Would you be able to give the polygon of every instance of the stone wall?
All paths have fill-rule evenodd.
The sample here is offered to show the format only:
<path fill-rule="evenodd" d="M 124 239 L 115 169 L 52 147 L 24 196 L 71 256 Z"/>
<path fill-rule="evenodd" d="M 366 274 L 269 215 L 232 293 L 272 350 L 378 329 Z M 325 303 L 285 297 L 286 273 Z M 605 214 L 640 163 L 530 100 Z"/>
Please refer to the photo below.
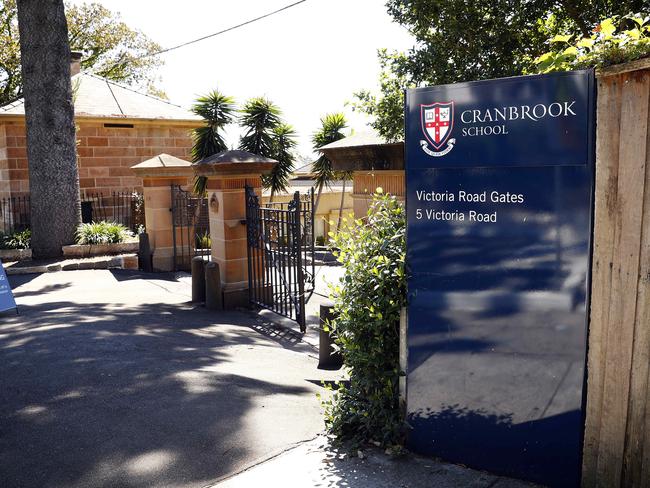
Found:
<path fill-rule="evenodd" d="M 173 124 L 169 122 L 151 122 L 145 123 L 119 120 L 95 121 L 77 120 L 78 131 L 77 136 L 78 143 L 80 187 L 83 193 L 109 193 L 115 191 L 142 190 L 142 179 L 134 175 L 130 167 L 140 162 L 162 153 L 166 153 L 184 159 L 189 159 L 192 142 L 190 130 L 200 124 Z M 25 121 L 18 120 L 6 122 L 0 122 L 0 193 L 6 185 L 8 175 L 8 187 L 13 195 L 29 193 L 29 176 L 26 151 Z M 3 160 L 8 170 L 3 172 Z M 120 127 L 110 127 L 119 123 Z M 6 160 L 2 158 L 6 152 Z"/>

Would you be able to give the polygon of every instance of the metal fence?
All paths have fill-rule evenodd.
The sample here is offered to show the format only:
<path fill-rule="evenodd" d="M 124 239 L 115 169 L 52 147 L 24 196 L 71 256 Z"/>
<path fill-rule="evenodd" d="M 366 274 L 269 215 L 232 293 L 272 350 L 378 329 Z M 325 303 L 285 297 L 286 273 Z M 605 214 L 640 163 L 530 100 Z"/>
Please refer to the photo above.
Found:
<path fill-rule="evenodd" d="M 191 260 L 195 257 L 201 256 L 208 260 L 211 260 L 211 243 L 209 221 L 208 201 L 206 197 L 198 197 L 192 193 L 183 189 L 178 185 L 172 185 L 171 189 L 172 195 L 172 229 L 174 265 L 174 270 L 178 271 L 182 270 L 189 271 L 191 267 Z"/>
<path fill-rule="evenodd" d="M 107 194 L 99 193 L 85 193 L 81 198 L 82 223 L 102 221 L 112 221 L 123 225 L 132 231 L 137 232 L 140 226 L 145 226 L 143 195 L 137 192 L 112 192 Z M 6 235 L 23 231 L 30 228 L 30 195 L 0 198 L 0 232 Z"/>
<path fill-rule="evenodd" d="M 253 188 L 246 186 L 246 199 L 249 297 L 252 303 L 275 312 L 298 322 L 303 333 L 306 329 L 305 304 L 313 292 L 315 285 L 314 248 L 313 190 L 303 195 L 296 191 L 291 201 L 280 203 L 269 203 L 262 206 Z"/>
<path fill-rule="evenodd" d="M 85 223 L 103 221 L 109 221 L 118 223 L 123 225 L 132 231 L 137 232 L 139 227 L 144 225 L 144 206 L 142 194 L 137 192 L 113 192 L 108 194 L 98 193 L 85 193 L 81 199 L 81 204 L 82 222 Z"/>
<path fill-rule="evenodd" d="M 20 232 L 30 228 L 30 199 L 27 194 L 26 196 L 19 196 L 7 197 L 0 199 L 0 232 L 5 235 L 13 234 L 15 232 Z"/>

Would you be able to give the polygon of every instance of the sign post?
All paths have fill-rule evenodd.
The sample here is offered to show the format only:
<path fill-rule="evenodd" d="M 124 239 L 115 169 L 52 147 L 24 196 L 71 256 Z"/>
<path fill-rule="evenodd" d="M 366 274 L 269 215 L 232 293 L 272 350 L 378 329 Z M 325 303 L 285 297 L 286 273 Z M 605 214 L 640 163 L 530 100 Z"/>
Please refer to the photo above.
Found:
<path fill-rule="evenodd" d="M 407 251 L 409 282 L 407 406 L 410 449 L 485 470 L 555 486 L 579 486 L 583 426 L 588 290 L 594 163 L 594 82 L 592 70 L 482 81 L 408 90 L 406 96 Z"/>
<path fill-rule="evenodd" d="M 4 267 L 0 260 L 0 313 L 13 309 L 17 310 L 16 304 L 13 295 Z"/>

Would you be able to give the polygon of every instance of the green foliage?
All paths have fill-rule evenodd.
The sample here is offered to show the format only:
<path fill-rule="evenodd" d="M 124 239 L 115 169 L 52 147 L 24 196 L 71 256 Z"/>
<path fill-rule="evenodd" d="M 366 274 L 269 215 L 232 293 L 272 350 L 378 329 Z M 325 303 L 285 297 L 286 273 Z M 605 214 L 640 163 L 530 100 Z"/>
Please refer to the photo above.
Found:
<path fill-rule="evenodd" d="M 386 139 L 391 141 L 403 139 L 403 90 L 409 87 L 424 86 L 519 75 L 534 68 L 534 59 L 548 50 L 547 40 L 557 34 L 589 36 L 590 27 L 603 17 L 626 14 L 631 11 L 638 11 L 647 6 L 647 0 L 570 0 L 559 2 L 532 0 L 387 0 L 386 5 L 389 13 L 397 23 L 406 28 L 415 38 L 414 47 L 404 53 L 379 50 L 379 60 L 382 68 L 379 95 L 363 90 L 355 94 L 357 101 L 353 107 L 373 117 L 372 126 Z"/>
<path fill-rule="evenodd" d="M 355 93 L 356 101 L 352 103 L 352 109 L 365 113 L 373 119 L 370 125 L 389 142 L 395 142 L 403 138 L 404 89 L 416 87 L 409 80 L 406 75 L 398 74 L 394 68 L 398 61 L 403 59 L 405 55 L 398 53 L 388 53 L 385 49 L 379 50 L 380 74 L 379 83 L 381 96 L 377 96 L 368 90 L 362 90 Z"/>
<path fill-rule="evenodd" d="M 250 99 L 246 102 L 242 110 L 239 122 L 241 127 L 246 131 L 240 140 L 239 149 L 253 153 L 269 157 L 274 153 L 274 146 L 275 130 L 282 122 L 280 109 L 269 100 L 263 97 L 258 97 Z"/>
<path fill-rule="evenodd" d="M 293 169 L 295 157 L 293 152 L 296 145 L 296 134 L 293 128 L 282 121 L 280 109 L 271 101 L 263 97 L 249 99 L 244 106 L 240 119 L 240 125 L 245 131 L 240 140 L 239 149 L 274 159 L 279 162 L 270 174 L 263 177 L 263 187 L 271 190 L 271 201 L 275 193 L 285 191 L 288 187 L 288 181 Z"/>
<path fill-rule="evenodd" d="M 273 199 L 273 195 L 287 190 L 289 183 L 289 179 L 293 170 L 295 158 L 294 151 L 297 144 L 296 137 L 296 133 L 291 125 L 281 123 L 273 129 L 273 145 L 272 158 L 279 162 L 274 168 L 269 175 L 263 175 L 262 179 L 264 187 L 271 189 L 271 202 Z"/>
<path fill-rule="evenodd" d="M 405 248 L 405 210 L 394 197 L 375 195 L 366 221 L 357 220 L 352 225 L 336 234 L 330 234 L 334 245 L 340 250 L 335 253 L 345 269 L 341 283 L 333 287 L 332 292 L 337 318 L 331 325 L 336 344 L 342 352 L 345 366 L 349 369 L 350 386 L 340 385 L 329 400 L 324 401 L 326 427 L 337 439 L 359 445 L 370 442 L 387 446 L 399 443 L 402 437 L 403 423 L 398 396 L 398 381 L 401 374 L 399 367 L 399 313 L 406 303 Z"/>
<path fill-rule="evenodd" d="M 242 110 L 239 119 L 240 126 L 245 130 L 240 140 L 239 149 L 277 160 L 278 164 L 269 175 L 263 176 L 264 188 L 271 188 L 271 195 L 287 190 L 295 158 L 296 134 L 293 127 L 282 121 L 280 109 L 266 98 L 259 97 L 248 100 Z M 196 162 L 204 158 L 228 149 L 223 134 L 224 127 L 233 122 L 237 111 L 233 98 L 214 90 L 209 94 L 198 99 L 192 109 L 194 113 L 202 117 L 206 122 L 205 126 L 194 130 L 194 144 L 192 150 L 192 161 Z M 198 195 L 206 195 L 207 178 L 199 176 L 194 179 L 194 193 Z"/>
<path fill-rule="evenodd" d="M 30 248 L 31 240 L 31 231 L 28 229 L 22 231 L 18 231 L 8 235 L 0 234 L 0 249 L 17 249 L 21 250 Z"/>
<path fill-rule="evenodd" d="M 615 16 L 604 20 L 595 28 L 590 36 L 577 38 L 570 34 L 564 35 L 555 35 L 550 41 L 552 50 L 541 55 L 535 61 L 537 71 L 543 73 L 593 67 L 602 67 L 626 62 L 650 56 L 650 17 L 641 13 L 624 15 L 623 17 Z"/>
<path fill-rule="evenodd" d="M 195 245 L 197 249 L 210 249 L 211 247 L 211 239 L 209 231 L 207 231 L 199 235 L 198 233 L 195 237 L 196 240 Z"/>
<path fill-rule="evenodd" d="M 120 16 L 97 3 L 83 4 L 66 3 L 66 15 L 68 22 L 68 32 L 71 51 L 83 51 L 82 69 L 91 69 L 101 76 L 146 90 L 153 94 L 165 95 L 153 86 L 157 80 L 156 71 L 163 63 L 160 57 L 146 55 L 160 50 L 160 46 L 152 41 L 141 32 L 130 27 L 121 21 Z M 22 78 L 16 4 L 16 0 L 3 0 L 0 4 L 0 105 L 22 96 Z"/>
<path fill-rule="evenodd" d="M 22 77 L 20 59 L 20 50 L 18 28 L 16 0 L 4 0 L 0 5 L 0 105 L 8 102 L 18 97 L 22 94 Z"/>
<path fill-rule="evenodd" d="M 315 151 L 324 146 L 337 141 L 345 137 L 343 131 L 347 126 L 347 122 L 343 113 L 330 113 L 321 118 L 321 128 L 313 134 L 312 139 L 313 146 Z M 320 192 L 324 186 L 329 185 L 329 182 L 337 178 L 333 170 L 331 162 L 322 152 L 319 157 L 313 164 L 313 170 L 315 174 L 315 182 Z"/>
<path fill-rule="evenodd" d="M 318 246 L 324 246 L 325 244 L 325 236 L 317 236 L 315 239 L 315 244 Z"/>
<path fill-rule="evenodd" d="M 121 243 L 134 236 L 125 226 L 114 222 L 101 221 L 83 224 L 81 224 L 77 227 L 76 234 L 76 240 L 77 244 L 98 244 Z"/>
<path fill-rule="evenodd" d="M 223 94 L 217 88 L 206 95 L 198 98 L 192 108 L 193 112 L 204 119 L 205 125 L 193 130 L 193 146 L 191 152 L 192 163 L 228 149 L 222 133 L 226 125 L 232 122 L 236 111 L 234 98 Z M 205 177 L 199 176 L 194 179 L 194 193 L 198 195 L 205 195 L 207 181 Z"/>

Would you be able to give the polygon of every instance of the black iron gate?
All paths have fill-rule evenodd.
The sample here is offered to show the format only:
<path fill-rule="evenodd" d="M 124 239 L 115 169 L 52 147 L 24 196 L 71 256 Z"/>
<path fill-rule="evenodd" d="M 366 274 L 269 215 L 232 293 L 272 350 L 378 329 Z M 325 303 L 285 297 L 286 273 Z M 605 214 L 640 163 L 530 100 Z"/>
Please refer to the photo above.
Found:
<path fill-rule="evenodd" d="M 252 187 L 246 187 L 246 199 L 249 293 L 251 302 L 298 322 L 301 331 L 305 333 L 305 304 L 313 293 L 315 285 L 314 246 L 314 224 L 313 213 L 314 195 L 312 190 L 305 194 L 295 193 L 291 201 L 287 202 L 269 203 L 262 207 Z"/>
<path fill-rule="evenodd" d="M 211 241 L 210 236 L 208 202 L 206 197 L 198 197 L 192 193 L 184 190 L 178 185 L 171 185 L 172 197 L 172 230 L 174 266 L 175 271 L 183 270 L 188 272 L 191 268 L 191 259 L 196 256 L 205 256 L 209 259 L 211 252 Z"/>

